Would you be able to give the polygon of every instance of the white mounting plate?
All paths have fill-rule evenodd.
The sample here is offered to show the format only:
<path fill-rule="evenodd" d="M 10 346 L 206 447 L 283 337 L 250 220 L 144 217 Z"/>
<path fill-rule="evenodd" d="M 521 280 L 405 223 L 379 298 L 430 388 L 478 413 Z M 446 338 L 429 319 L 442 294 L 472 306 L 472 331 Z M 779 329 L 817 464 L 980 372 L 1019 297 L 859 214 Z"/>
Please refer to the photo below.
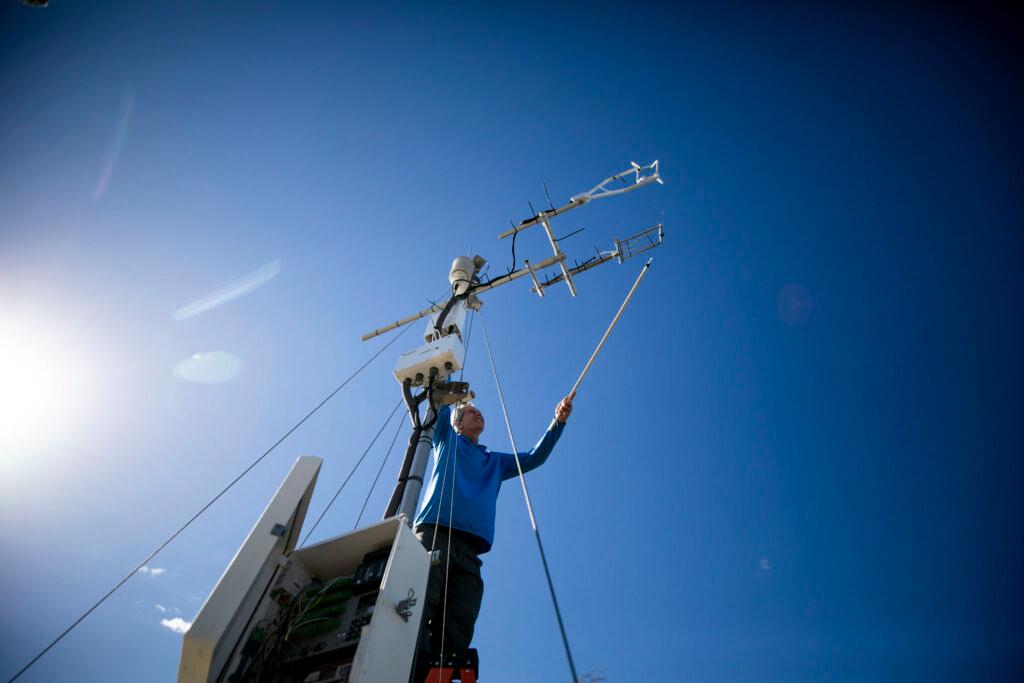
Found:
<path fill-rule="evenodd" d="M 389 546 L 391 550 L 369 624 L 363 627 L 352 665 L 349 683 L 390 683 L 407 680 L 412 666 L 423 610 L 431 557 L 401 517 L 393 517 L 293 552 L 322 460 L 306 456 L 299 458 L 217 584 L 184 637 L 177 683 L 210 683 L 227 681 L 231 672 L 237 669 L 242 650 L 253 629 L 277 610 L 269 589 L 279 581 L 282 568 L 293 567 L 284 577 L 301 576 L 323 580 L 353 574 L 367 552 Z M 397 604 L 411 595 L 416 599 L 406 621 L 396 611 Z"/>
<path fill-rule="evenodd" d="M 247 630 L 279 566 L 280 558 L 293 550 L 305 516 L 322 460 L 311 456 L 303 456 L 298 459 L 212 591 L 184 637 L 178 677 L 178 683 L 204 683 L 218 679 L 229 662 L 239 641 Z"/>

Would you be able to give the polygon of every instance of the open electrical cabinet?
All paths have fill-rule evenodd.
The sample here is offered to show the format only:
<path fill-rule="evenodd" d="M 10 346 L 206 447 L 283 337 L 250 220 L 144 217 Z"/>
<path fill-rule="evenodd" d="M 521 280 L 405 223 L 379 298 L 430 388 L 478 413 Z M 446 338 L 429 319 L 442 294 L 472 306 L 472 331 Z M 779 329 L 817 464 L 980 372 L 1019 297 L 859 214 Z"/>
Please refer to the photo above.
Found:
<path fill-rule="evenodd" d="M 185 635 L 178 677 L 179 683 L 254 683 L 258 682 L 391 683 L 407 681 L 413 664 L 430 564 L 429 555 L 401 517 L 393 517 L 299 550 L 295 549 L 322 460 L 304 455 L 299 458 L 225 571 Z"/>

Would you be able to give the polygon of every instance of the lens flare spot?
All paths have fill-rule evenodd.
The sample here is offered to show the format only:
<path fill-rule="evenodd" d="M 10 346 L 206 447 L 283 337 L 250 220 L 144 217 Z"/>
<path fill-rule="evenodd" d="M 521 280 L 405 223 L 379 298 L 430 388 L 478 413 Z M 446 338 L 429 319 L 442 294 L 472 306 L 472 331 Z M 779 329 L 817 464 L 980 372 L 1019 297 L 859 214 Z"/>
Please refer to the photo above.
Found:
<path fill-rule="evenodd" d="M 813 308 L 813 301 L 809 292 L 803 285 L 793 283 L 781 288 L 777 300 L 778 316 L 783 323 L 790 326 L 799 326 L 804 324 L 810 316 Z"/>
<path fill-rule="evenodd" d="M 194 354 L 176 364 L 172 370 L 177 377 L 190 382 L 208 384 L 216 384 L 228 382 L 236 378 L 241 372 L 244 367 L 244 363 L 237 355 L 223 351 L 209 351 Z"/>

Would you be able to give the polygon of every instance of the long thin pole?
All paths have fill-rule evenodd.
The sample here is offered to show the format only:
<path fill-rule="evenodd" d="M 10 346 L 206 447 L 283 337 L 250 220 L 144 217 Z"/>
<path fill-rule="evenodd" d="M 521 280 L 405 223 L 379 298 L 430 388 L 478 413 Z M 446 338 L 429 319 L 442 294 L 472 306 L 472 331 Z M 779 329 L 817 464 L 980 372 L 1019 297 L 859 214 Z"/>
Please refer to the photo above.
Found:
<path fill-rule="evenodd" d="M 535 536 L 553 605 L 573 683 L 580 680 L 577 674 L 563 620 L 543 546 L 540 533 L 526 484 L 508 413 L 493 357 L 483 316 L 478 315 L 484 335 L 485 344 L 496 385 L 500 404 L 506 424 L 519 477 L 527 509 Z"/>
<path fill-rule="evenodd" d="M 591 367 L 593 363 L 624 311 L 647 272 L 654 259 L 650 257 L 643 267 L 636 280 L 593 353 L 569 393 L 571 395 L 575 394 L 583 379 Z"/>

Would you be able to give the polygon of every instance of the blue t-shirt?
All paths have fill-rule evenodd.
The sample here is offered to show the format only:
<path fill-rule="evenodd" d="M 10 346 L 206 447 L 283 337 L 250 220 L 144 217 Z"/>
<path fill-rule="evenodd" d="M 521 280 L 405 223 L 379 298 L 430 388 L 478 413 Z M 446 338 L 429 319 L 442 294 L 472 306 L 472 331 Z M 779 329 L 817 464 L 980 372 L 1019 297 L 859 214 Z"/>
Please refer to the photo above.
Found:
<path fill-rule="evenodd" d="M 518 476 L 518 471 L 513 454 L 490 451 L 486 446 L 474 443 L 456 432 L 450 422 L 450 408 L 446 405 L 440 409 L 434 430 L 433 441 L 434 466 L 421 509 L 415 520 L 415 525 L 436 523 L 473 534 L 483 540 L 486 545 L 482 552 L 487 552 L 493 543 L 496 511 L 496 500 L 502 481 Z M 532 470 L 545 462 L 566 425 L 554 419 L 545 434 L 530 451 L 518 454 L 523 473 Z M 447 482 L 442 488 L 442 479 L 447 471 Z M 452 468 L 454 468 L 454 487 L 452 481 Z M 454 505 L 451 497 L 454 488 Z"/>

